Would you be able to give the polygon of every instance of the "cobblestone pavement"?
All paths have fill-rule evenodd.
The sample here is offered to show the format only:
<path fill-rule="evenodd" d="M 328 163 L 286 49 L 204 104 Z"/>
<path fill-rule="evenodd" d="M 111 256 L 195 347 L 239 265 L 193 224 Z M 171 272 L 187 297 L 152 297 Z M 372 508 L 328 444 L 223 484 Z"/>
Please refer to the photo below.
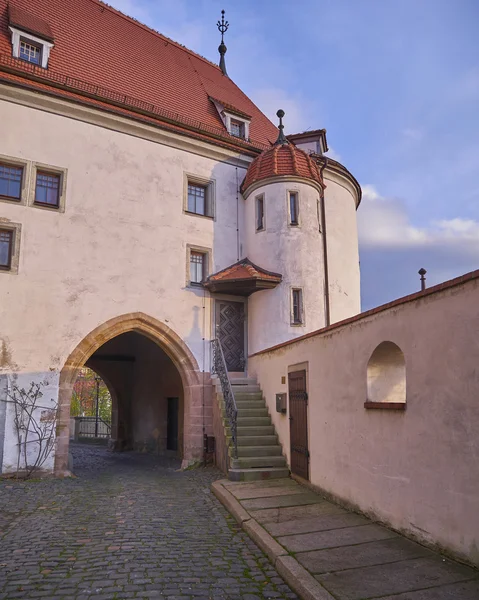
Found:
<path fill-rule="evenodd" d="M 108 453 L 106 448 L 77 444 L 73 448 L 75 479 L 20 482 L 0 481 L 0 599 L 85 599 L 164 598 L 171 600 L 297 598 L 279 576 L 262 553 L 226 512 L 210 492 L 211 483 L 222 476 L 216 469 L 209 468 L 178 472 L 179 462 L 133 453 Z"/>

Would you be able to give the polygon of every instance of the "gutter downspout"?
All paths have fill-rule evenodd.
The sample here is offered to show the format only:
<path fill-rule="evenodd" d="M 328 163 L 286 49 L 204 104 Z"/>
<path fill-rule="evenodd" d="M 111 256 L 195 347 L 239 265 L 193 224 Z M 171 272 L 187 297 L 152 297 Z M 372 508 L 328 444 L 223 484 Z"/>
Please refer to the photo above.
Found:
<path fill-rule="evenodd" d="M 330 306 L 329 281 L 328 259 L 327 244 L 327 234 L 325 210 L 325 199 L 324 188 L 320 196 L 323 242 L 324 275 L 325 295 L 325 327 L 331 325 Z M 327 165 L 328 160 L 327 157 L 323 156 L 324 160 L 324 164 L 320 168 L 320 173 L 322 181 L 324 181 L 323 177 L 323 173 Z"/>

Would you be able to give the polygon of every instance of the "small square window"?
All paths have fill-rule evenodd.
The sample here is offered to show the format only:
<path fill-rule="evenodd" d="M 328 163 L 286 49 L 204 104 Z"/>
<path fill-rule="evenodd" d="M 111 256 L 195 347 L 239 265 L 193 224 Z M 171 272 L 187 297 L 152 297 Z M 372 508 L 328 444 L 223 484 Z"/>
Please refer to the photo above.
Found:
<path fill-rule="evenodd" d="M 61 176 L 59 174 L 51 173 L 38 170 L 36 174 L 35 199 L 34 202 L 37 204 L 54 208 L 59 208 Z"/>
<path fill-rule="evenodd" d="M 0 163 L 0 196 L 7 199 L 20 201 L 21 197 L 23 172 L 23 167 L 5 164 Z"/>
<path fill-rule="evenodd" d="M 302 289 L 292 289 L 292 324 L 297 325 L 301 325 L 303 322 L 303 306 Z"/>
<path fill-rule="evenodd" d="M 233 136 L 241 138 L 245 138 L 245 127 L 243 122 L 237 120 L 231 119 L 230 126 L 230 132 Z"/>
<path fill-rule="evenodd" d="M 206 253 L 190 250 L 190 283 L 198 285 L 202 283 L 205 278 L 206 272 Z"/>
<path fill-rule="evenodd" d="M 289 203 L 290 221 L 290 225 L 295 226 L 299 225 L 299 215 L 298 196 L 298 192 L 289 192 Z"/>
<path fill-rule="evenodd" d="M 7 229 L 0 229 L 0 269 L 9 271 L 11 269 L 12 261 L 14 238 L 14 231 Z"/>
<path fill-rule="evenodd" d="M 28 62 L 38 65 L 42 65 L 42 49 L 41 45 L 34 44 L 30 41 L 20 40 L 19 58 Z"/>
<path fill-rule="evenodd" d="M 264 196 L 258 196 L 256 199 L 256 231 L 260 231 L 264 229 Z"/>

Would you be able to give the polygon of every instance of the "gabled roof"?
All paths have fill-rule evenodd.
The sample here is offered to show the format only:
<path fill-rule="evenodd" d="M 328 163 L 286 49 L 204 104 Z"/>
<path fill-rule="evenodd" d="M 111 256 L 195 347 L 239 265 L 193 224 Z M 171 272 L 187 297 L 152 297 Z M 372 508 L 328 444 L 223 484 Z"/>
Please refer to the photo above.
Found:
<path fill-rule="evenodd" d="M 136 105 L 142 108 L 151 107 L 151 112 L 160 115 L 167 112 L 169 120 L 176 120 L 180 124 L 194 121 L 196 129 L 228 138 L 234 145 L 244 147 L 246 143 L 227 133 L 224 125 L 210 97 L 219 99 L 243 114 L 251 115 L 250 134 L 251 143 L 247 147 L 261 149 L 270 145 L 276 137 L 276 128 L 243 92 L 214 64 L 184 47 L 103 3 L 96 0 L 0 0 L 0 80 L 16 81 L 10 75 L 23 78 L 34 88 L 40 84 L 51 87 L 53 93 L 61 94 L 63 82 L 68 81 L 67 86 L 80 95 L 98 88 L 107 93 L 100 94 L 100 99 L 128 97 L 130 110 Z M 51 52 L 47 70 L 29 65 L 23 61 L 11 58 L 12 51 L 7 4 L 13 8 L 13 15 L 27 12 L 28 18 L 21 18 L 25 30 L 38 29 L 38 23 L 43 22 L 48 27 L 56 45 Z"/>
<path fill-rule="evenodd" d="M 50 41 L 53 41 L 53 34 L 49 25 L 49 24 L 40 18 L 25 11 L 10 3 L 9 8 L 9 24 L 31 34 L 38 36 L 43 39 Z"/>
<path fill-rule="evenodd" d="M 283 275 L 265 270 L 251 262 L 247 257 L 216 273 L 209 276 L 204 283 L 204 286 L 212 292 L 219 292 L 247 296 L 259 290 L 275 288 L 282 280 Z"/>

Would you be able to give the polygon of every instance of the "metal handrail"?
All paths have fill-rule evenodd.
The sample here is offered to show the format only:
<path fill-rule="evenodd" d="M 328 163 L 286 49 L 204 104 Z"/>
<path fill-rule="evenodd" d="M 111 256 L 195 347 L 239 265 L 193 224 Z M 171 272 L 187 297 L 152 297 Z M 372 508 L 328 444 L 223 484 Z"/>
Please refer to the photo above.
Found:
<path fill-rule="evenodd" d="M 218 338 L 212 339 L 213 359 L 212 363 L 213 368 L 212 370 L 219 378 L 225 404 L 225 409 L 231 432 L 232 441 L 234 446 L 234 458 L 238 459 L 237 444 L 237 407 L 234 395 L 229 377 L 222 347 Z"/>

